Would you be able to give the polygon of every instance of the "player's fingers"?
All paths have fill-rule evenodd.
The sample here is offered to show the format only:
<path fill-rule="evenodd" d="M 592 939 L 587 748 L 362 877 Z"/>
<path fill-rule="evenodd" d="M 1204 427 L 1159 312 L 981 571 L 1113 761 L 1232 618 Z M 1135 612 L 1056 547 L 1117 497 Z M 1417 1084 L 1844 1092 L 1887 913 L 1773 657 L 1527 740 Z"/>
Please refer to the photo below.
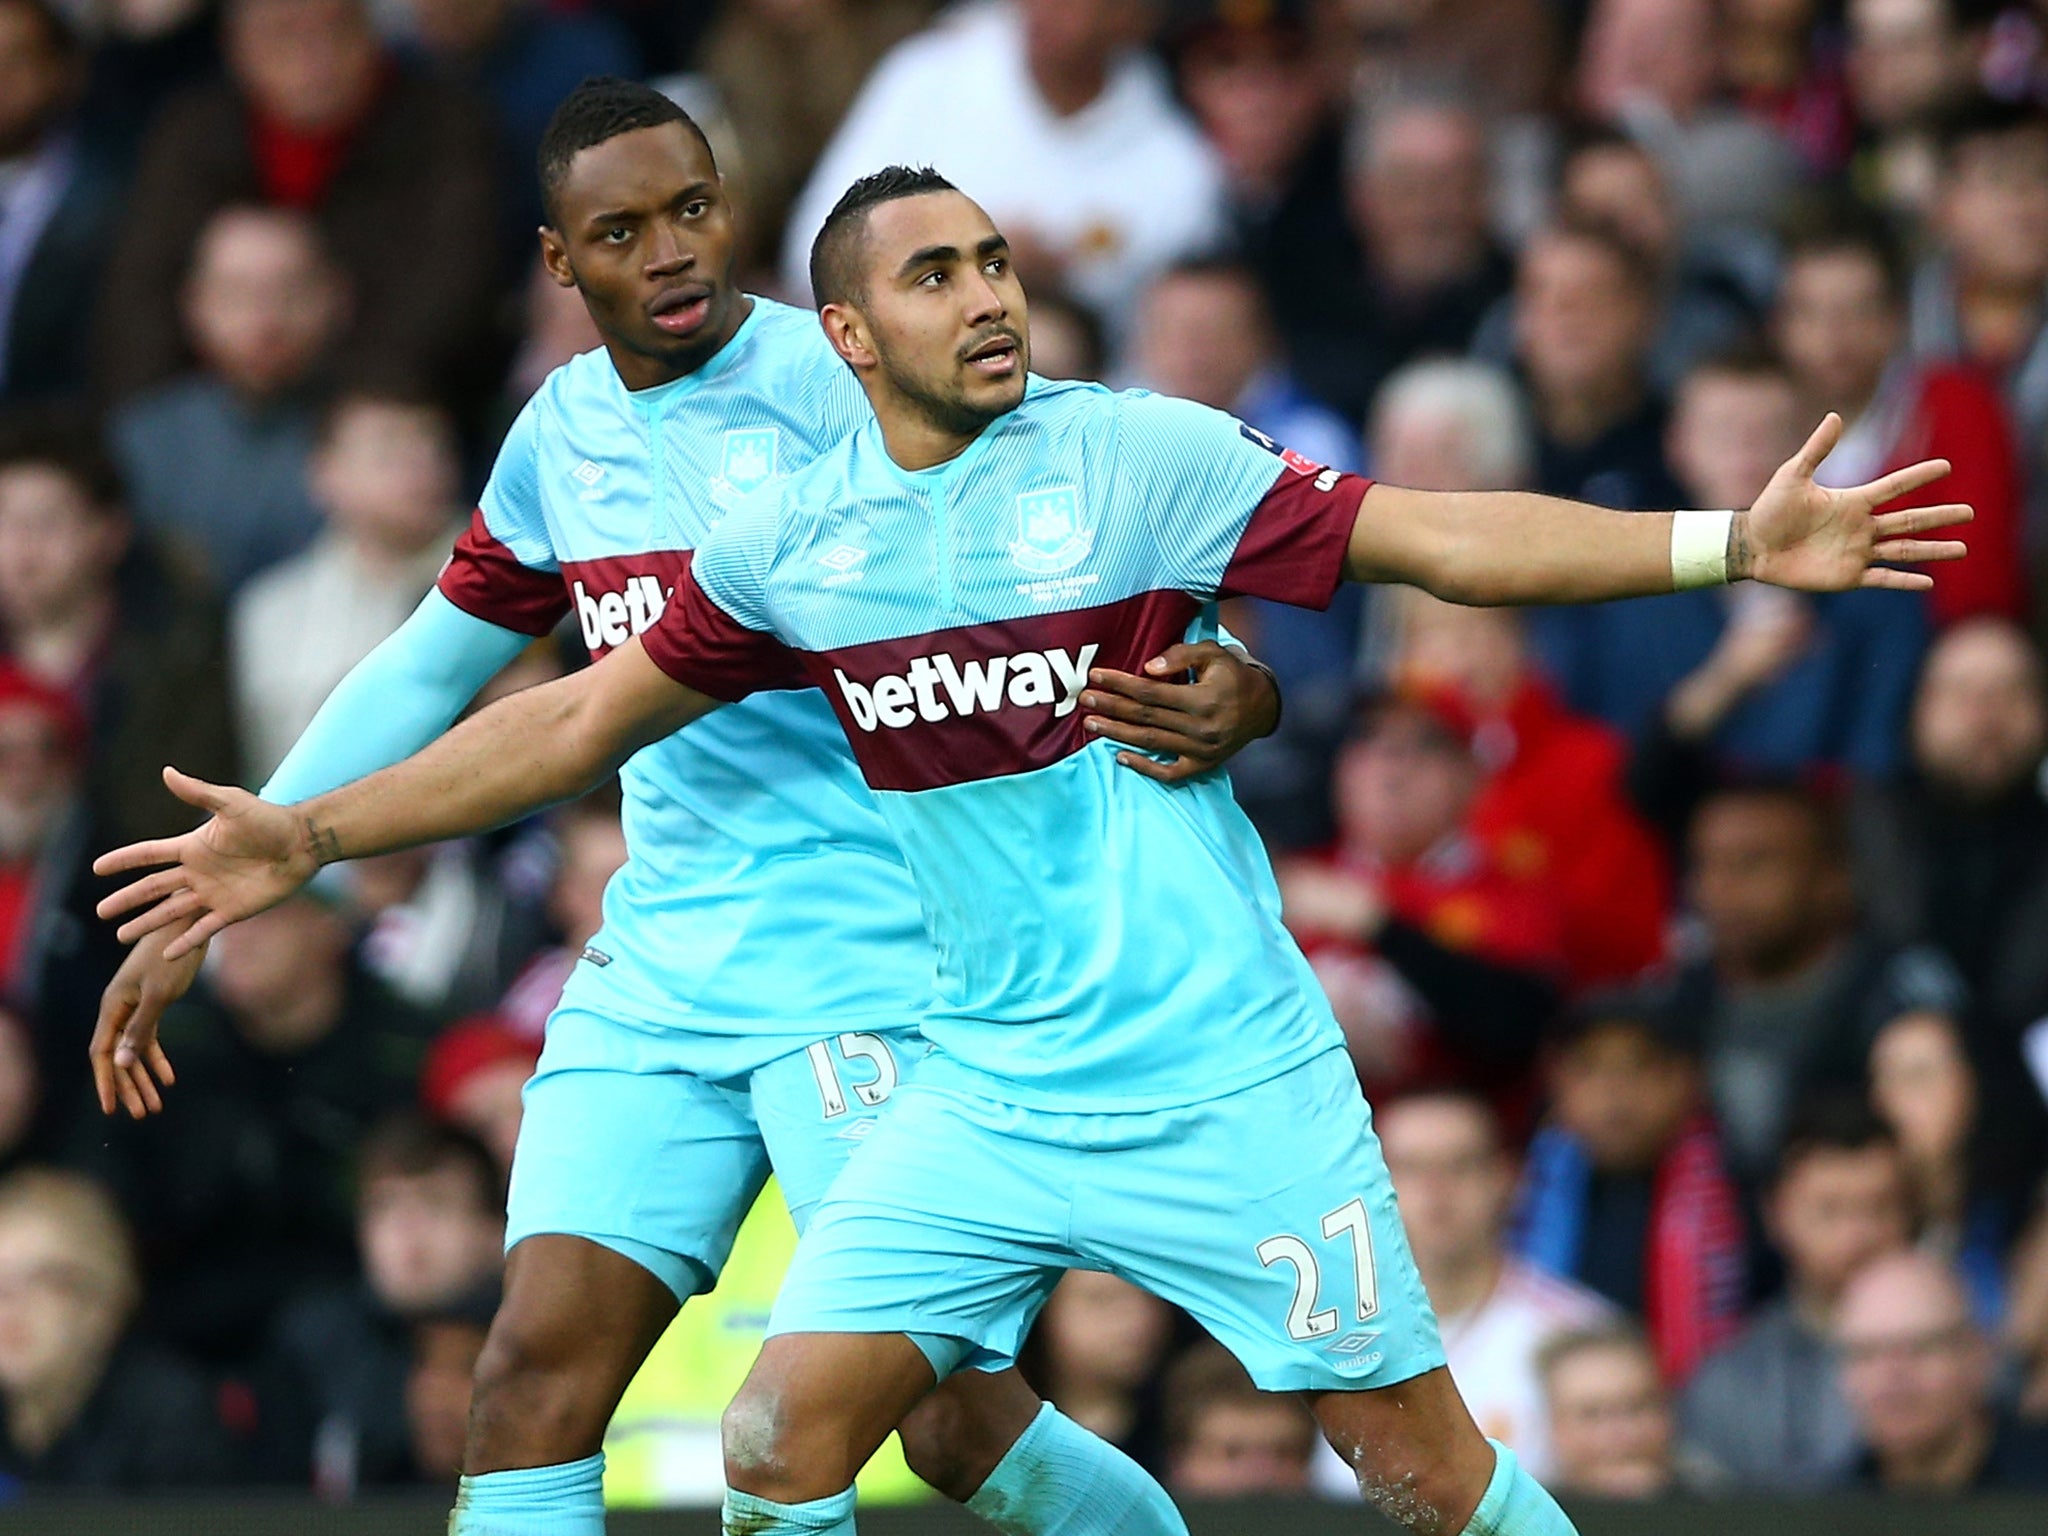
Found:
<path fill-rule="evenodd" d="M 132 944 L 141 938 L 203 909 L 198 897 L 190 891 L 180 891 L 131 918 L 117 929 L 117 939 L 126 944 Z M 174 958 L 167 949 L 165 958 Z"/>
<path fill-rule="evenodd" d="M 127 1075 L 134 1086 L 147 1114 L 161 1113 L 163 1102 L 156 1085 L 143 1065 L 138 1062 L 128 1070 Z"/>
<path fill-rule="evenodd" d="M 167 765 L 163 770 L 163 780 L 167 788 L 187 803 L 213 813 L 219 813 L 232 805 L 239 791 L 231 787 L 216 785 Z"/>
<path fill-rule="evenodd" d="M 1880 561 L 1898 563 L 1926 563 L 1959 560 L 1967 554 L 1968 546 L 1960 541 L 1940 540 L 1892 539 L 1878 543 L 1874 550 L 1874 558 Z"/>
<path fill-rule="evenodd" d="M 1150 779 L 1164 783 L 1178 783 L 1201 772 L 1201 766 L 1185 758 L 1177 759 L 1171 763 L 1164 763 L 1138 753 L 1124 752 L 1118 754 L 1117 760 L 1120 765 Z"/>
<path fill-rule="evenodd" d="M 1891 590 L 1922 591 L 1930 589 L 1934 586 L 1933 578 L 1926 573 L 1901 571 L 1882 566 L 1872 566 L 1863 573 L 1860 583 L 1863 588 L 1878 588 Z"/>
<path fill-rule="evenodd" d="M 1094 710 L 1101 706 L 1089 701 L 1097 696 L 1115 696 L 1163 709 L 1181 708 L 1192 702 L 1190 686 L 1175 673 L 1173 680 L 1152 679 L 1110 669 L 1094 669 L 1090 674 L 1090 688 L 1081 695 L 1080 703 L 1084 709 Z"/>
<path fill-rule="evenodd" d="M 104 1115 L 113 1115 L 116 1105 L 116 1090 L 114 1082 L 115 1067 L 110 1055 L 95 1051 L 89 1055 L 97 1100 Z"/>
<path fill-rule="evenodd" d="M 178 863 L 182 853 L 182 839 L 173 838 L 137 842 L 112 850 L 97 857 L 92 866 L 94 874 L 108 876 L 161 865 Z"/>
<path fill-rule="evenodd" d="M 160 1042 L 150 1041 L 144 1053 L 144 1058 L 160 1084 L 166 1088 L 174 1086 L 177 1081 L 169 1059 Z"/>
<path fill-rule="evenodd" d="M 1091 692 L 1083 695 L 1084 723 L 1106 720 L 1133 726 L 1164 728 L 1175 713 L 1164 708 L 1109 694 L 1096 695 Z"/>
<path fill-rule="evenodd" d="M 131 1071 L 116 1069 L 115 1080 L 122 1107 L 131 1118 L 138 1120 L 146 1118 L 147 1108 L 136 1085 Z"/>
<path fill-rule="evenodd" d="M 1225 654 L 1227 650 L 1217 641 L 1179 642 L 1145 664 L 1145 671 L 1152 676 L 1165 677 L 1196 670 Z"/>
<path fill-rule="evenodd" d="M 1974 510 L 1967 504 L 1946 504 L 1937 506 L 1906 509 L 1879 515 L 1873 518 L 1873 531 L 1879 540 L 1920 535 L 1967 523 L 1974 518 Z"/>
<path fill-rule="evenodd" d="M 1791 462 L 1801 477 L 1811 478 L 1835 447 L 1842 431 L 1842 419 L 1836 412 L 1827 413 Z"/>
<path fill-rule="evenodd" d="M 1889 474 L 1859 489 L 1872 506 L 1882 506 L 1920 489 L 1947 475 L 1951 468 L 1949 461 L 1941 459 L 1920 462 Z"/>
<path fill-rule="evenodd" d="M 1097 722 L 1092 720 L 1084 726 L 1091 733 L 1122 745 L 1166 757 L 1196 757 L 1206 763 L 1213 763 L 1219 754 L 1215 745 L 1176 730 L 1125 724 L 1108 720 Z"/>
<path fill-rule="evenodd" d="M 217 911 L 206 910 L 184 934 L 172 940 L 165 948 L 164 957 L 165 961 L 173 961 L 202 947 L 212 936 L 231 924 L 234 920 Z"/>
<path fill-rule="evenodd" d="M 111 919 L 187 888 L 188 875 L 181 865 L 149 875 L 130 883 L 101 900 L 96 907 L 97 914 L 104 919 Z"/>

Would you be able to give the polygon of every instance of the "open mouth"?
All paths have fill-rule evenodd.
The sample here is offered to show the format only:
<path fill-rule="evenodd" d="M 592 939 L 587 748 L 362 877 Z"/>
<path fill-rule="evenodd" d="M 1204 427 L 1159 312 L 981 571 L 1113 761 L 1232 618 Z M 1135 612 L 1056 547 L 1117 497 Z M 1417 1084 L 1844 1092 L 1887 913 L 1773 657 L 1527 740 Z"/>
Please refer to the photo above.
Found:
<path fill-rule="evenodd" d="M 998 334 L 980 343 L 965 354 L 964 361 L 970 369 L 988 378 L 1003 378 L 1013 375 L 1021 366 L 1021 352 L 1017 339 L 1007 334 Z"/>
<path fill-rule="evenodd" d="M 655 325 L 672 335 L 688 335 L 703 325 L 708 316 L 712 290 L 702 285 L 689 285 L 664 292 L 648 304 L 648 312 Z"/>

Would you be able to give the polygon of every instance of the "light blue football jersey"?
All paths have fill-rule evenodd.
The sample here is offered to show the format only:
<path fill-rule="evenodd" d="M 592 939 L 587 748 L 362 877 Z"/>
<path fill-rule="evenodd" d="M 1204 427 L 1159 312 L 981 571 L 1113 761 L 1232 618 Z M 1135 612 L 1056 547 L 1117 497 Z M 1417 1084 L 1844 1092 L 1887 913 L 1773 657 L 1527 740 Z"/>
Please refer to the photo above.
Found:
<path fill-rule="evenodd" d="M 913 473 L 894 464 L 874 423 L 747 502 L 703 543 L 678 599 L 643 640 L 652 658 L 678 680 L 723 700 L 788 684 L 795 667 L 828 697 L 910 866 L 938 955 L 937 1004 L 924 1023 L 940 1074 L 960 1072 L 1024 1107 L 1142 1109 L 1198 1102 L 1277 1076 L 1342 1041 L 1315 979 L 1282 924 L 1269 861 L 1220 774 L 1170 788 L 1116 766 L 1114 745 L 1085 735 L 1077 702 L 1091 664 L 1132 670 L 1201 623 L 1218 596 L 1242 593 L 1321 607 L 1333 594 L 1365 482 L 1298 458 L 1226 415 L 1182 400 L 1032 379 L 1025 399 L 948 464 Z"/>
<path fill-rule="evenodd" d="M 827 1032 L 898 1029 L 914 1023 L 931 996 L 933 964 L 915 890 L 824 697 L 809 691 L 764 693 L 638 752 L 621 771 L 628 861 L 604 892 L 604 924 L 570 978 L 563 1002 L 607 1016 L 704 1034 L 706 1075 L 737 1073 Z M 449 600 L 485 621 L 539 635 L 573 612 L 592 655 L 601 655 L 656 622 L 706 533 L 748 494 L 781 481 L 873 416 L 858 386 L 811 313 L 758 298 L 735 337 L 698 371 L 655 389 L 629 393 L 604 350 L 584 354 L 553 373 L 510 428 L 475 516 L 439 583 Z"/>

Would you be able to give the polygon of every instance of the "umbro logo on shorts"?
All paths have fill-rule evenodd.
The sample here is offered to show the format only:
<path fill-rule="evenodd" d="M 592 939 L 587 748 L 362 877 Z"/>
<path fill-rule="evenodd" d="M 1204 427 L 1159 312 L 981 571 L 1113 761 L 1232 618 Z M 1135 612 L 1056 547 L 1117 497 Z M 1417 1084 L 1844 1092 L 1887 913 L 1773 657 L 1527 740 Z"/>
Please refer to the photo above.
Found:
<path fill-rule="evenodd" d="M 904 674 L 884 675 L 864 686 L 836 667 L 833 674 L 853 720 L 865 732 L 906 728 L 921 720 L 928 723 L 1000 710 L 1005 706 L 1027 708 L 1050 705 L 1056 719 L 1073 713 L 1099 645 L 1087 644 L 1076 655 L 1061 647 L 961 663 L 950 652 L 913 658 Z"/>

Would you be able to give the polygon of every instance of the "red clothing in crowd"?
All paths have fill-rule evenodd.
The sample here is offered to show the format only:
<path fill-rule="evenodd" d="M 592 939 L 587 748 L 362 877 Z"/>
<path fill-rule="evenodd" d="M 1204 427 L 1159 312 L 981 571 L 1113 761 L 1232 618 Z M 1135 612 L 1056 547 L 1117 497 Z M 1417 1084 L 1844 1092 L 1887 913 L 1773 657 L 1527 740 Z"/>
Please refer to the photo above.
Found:
<path fill-rule="evenodd" d="M 1626 979 L 1663 959 L 1671 880 L 1658 840 L 1628 802 L 1624 783 L 1628 748 L 1620 734 L 1599 721 L 1571 713 L 1548 687 L 1533 679 L 1525 682 L 1498 717 L 1479 726 L 1475 748 L 1489 772 L 1468 824 L 1506 874 L 1540 882 L 1557 907 L 1556 920 L 1567 975 L 1575 989 Z"/>
<path fill-rule="evenodd" d="M 2028 606 L 2027 575 L 2023 535 L 2023 506 L 2018 456 L 2001 397 L 1980 372 L 1966 365 L 1927 367 L 1913 381 L 1914 391 L 1882 458 L 1885 473 L 1928 458 L 1946 458 L 1953 467 L 1948 477 L 1882 510 L 1934 501 L 1967 503 L 1975 509 L 1974 520 L 1961 532 L 1970 549 L 1965 559 L 1941 566 L 1929 600 L 1936 625 L 1947 625 L 1965 617 L 1987 614 L 2025 620 Z"/>
<path fill-rule="evenodd" d="M 1350 875 L 1376 888 L 1388 914 L 1374 942 L 1297 925 L 1294 931 L 1345 1029 L 1368 1094 L 1385 1097 L 1431 1085 L 1456 1083 L 1503 1095 L 1500 1108 L 1515 1121 L 1528 1111 L 1520 1089 L 1542 1018 L 1525 1016 L 1555 998 L 1551 986 L 1565 969 L 1555 894 L 1541 881 L 1505 870 L 1477 840 L 1461 833 L 1445 840 L 1412 864 L 1383 869 L 1330 848 L 1307 861 L 1331 872 Z"/>

